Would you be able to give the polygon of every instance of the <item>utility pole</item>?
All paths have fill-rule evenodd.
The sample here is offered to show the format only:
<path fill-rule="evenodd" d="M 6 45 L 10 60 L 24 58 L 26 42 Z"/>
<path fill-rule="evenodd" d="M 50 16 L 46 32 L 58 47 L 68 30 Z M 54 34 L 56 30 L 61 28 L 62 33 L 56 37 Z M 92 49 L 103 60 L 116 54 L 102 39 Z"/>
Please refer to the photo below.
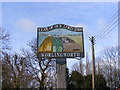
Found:
<path fill-rule="evenodd" d="M 95 90 L 95 62 L 94 49 L 94 41 L 95 39 L 93 35 L 90 39 L 90 40 L 92 44 L 92 90 Z"/>

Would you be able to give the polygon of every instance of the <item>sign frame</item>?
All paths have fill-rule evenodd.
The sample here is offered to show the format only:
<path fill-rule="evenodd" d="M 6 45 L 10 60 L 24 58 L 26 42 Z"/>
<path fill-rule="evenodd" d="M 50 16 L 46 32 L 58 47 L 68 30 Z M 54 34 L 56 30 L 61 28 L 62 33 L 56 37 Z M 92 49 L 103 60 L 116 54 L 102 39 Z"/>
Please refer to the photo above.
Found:
<path fill-rule="evenodd" d="M 52 25 L 47 27 L 38 27 L 37 30 L 37 57 L 40 58 L 44 58 L 42 57 L 46 58 L 44 57 L 49 58 L 64 58 L 62 57 L 67 58 L 72 58 L 79 57 L 84 58 L 84 38 L 83 31 L 83 27 L 73 27 L 68 25 L 62 24 L 54 24 L 56 25 Z M 38 53 L 38 44 L 39 40 L 38 42 L 39 34 L 39 32 L 48 32 L 54 30 L 55 29 L 64 29 L 69 30 L 75 32 L 82 32 L 82 36 L 81 34 L 82 38 L 82 42 L 83 52 L 82 53 L 78 52 L 72 52 L 74 53 L 70 52 L 65 53 L 67 52 L 53 52 L 51 53 L 52 52 L 49 53 L 44 52 L 46 53 L 40 53 L 42 54 Z"/>

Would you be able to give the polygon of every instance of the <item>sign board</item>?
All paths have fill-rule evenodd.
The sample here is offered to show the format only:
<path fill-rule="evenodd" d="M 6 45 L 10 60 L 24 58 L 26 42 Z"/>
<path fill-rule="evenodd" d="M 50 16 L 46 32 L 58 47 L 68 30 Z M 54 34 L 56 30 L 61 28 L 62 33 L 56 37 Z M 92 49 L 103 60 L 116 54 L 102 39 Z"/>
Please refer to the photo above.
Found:
<path fill-rule="evenodd" d="M 55 24 L 57 25 L 53 25 L 48 27 L 38 27 L 37 30 L 37 46 L 38 54 L 38 58 L 47 57 L 47 58 L 52 57 L 67 57 L 65 58 L 70 57 L 84 57 L 84 48 L 83 31 L 83 27 L 74 27 L 62 24 Z"/>

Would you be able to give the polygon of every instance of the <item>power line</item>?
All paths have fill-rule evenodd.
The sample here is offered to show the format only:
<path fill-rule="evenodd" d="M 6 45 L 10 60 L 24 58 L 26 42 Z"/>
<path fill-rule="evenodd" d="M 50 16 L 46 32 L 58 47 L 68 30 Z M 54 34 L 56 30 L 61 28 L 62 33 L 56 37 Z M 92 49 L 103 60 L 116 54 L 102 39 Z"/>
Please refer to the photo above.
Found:
<path fill-rule="evenodd" d="M 106 29 L 108 25 L 111 25 L 112 21 L 114 21 L 117 17 L 119 15 L 120 12 L 119 11 L 117 16 L 117 13 L 114 14 L 114 16 L 98 31 L 98 33 L 94 36 L 97 38 L 101 37 L 102 34 L 104 34 L 104 32 L 106 32 Z M 111 27 L 111 26 L 110 27 Z M 108 30 L 108 29 L 107 30 Z"/>
<path fill-rule="evenodd" d="M 118 15 L 116 15 L 116 14 L 114 15 L 115 17 L 112 17 L 109 22 L 109 21 L 105 24 L 105 26 L 104 25 L 102 29 L 100 29 L 100 31 L 98 31 L 98 34 L 96 36 L 97 39 L 95 40 L 95 37 L 93 36 L 90 38 L 90 40 L 92 44 L 92 88 L 93 88 L 93 90 L 95 90 L 94 88 L 95 88 L 95 58 L 94 58 L 94 44 L 95 44 L 95 42 L 97 42 L 100 41 L 102 38 L 104 38 L 107 34 L 110 33 L 115 27 L 117 27 L 117 25 L 119 25 L 119 23 L 117 25 L 115 25 L 116 23 L 120 19 L 118 18 L 115 22 L 113 22 L 116 18 L 120 14 L 118 13 Z M 110 26 L 108 27 L 108 25 Z M 113 23 L 112 22 L 113 22 Z M 115 26 L 114 25 L 115 25 Z M 113 26 L 114 26 L 114 27 Z M 97 40 L 97 41 L 96 41 Z"/>
<path fill-rule="evenodd" d="M 99 34 L 96 36 L 96 39 L 101 37 L 102 34 L 103 35 L 104 33 L 109 30 L 109 28 L 111 28 L 118 20 L 115 21 L 114 23 L 111 23 L 109 24 L 110 26 L 107 25 L 106 28 L 103 29 L 103 31 L 100 32 Z M 113 20 L 114 21 L 114 20 Z M 112 22 L 112 21 L 111 22 Z M 107 26 L 108 26 L 108 27 Z"/>
<path fill-rule="evenodd" d="M 120 9 L 118 9 L 116 13 L 114 14 L 112 18 L 110 18 L 110 20 L 98 31 L 97 35 L 94 36 L 98 36 L 99 32 L 101 32 L 103 28 L 110 24 L 111 20 L 113 20 L 118 16 L 116 14 L 119 14 L 120 12 L 119 13 Z M 114 16 L 115 16 L 115 17 L 114 18 Z"/>
<path fill-rule="evenodd" d="M 105 29 L 103 33 L 102 32 L 100 37 L 99 35 L 96 39 L 98 39 L 102 37 L 108 30 L 109 32 L 109 29 L 113 27 L 118 21 L 120 18 L 117 20 L 110 26 L 106 29 Z"/>
<path fill-rule="evenodd" d="M 95 34 L 96 38 L 98 38 L 101 37 L 102 34 L 104 34 L 104 32 L 106 32 L 106 29 L 109 25 L 111 25 L 109 28 L 113 25 L 112 23 L 117 18 L 118 15 L 116 15 L 115 17 L 109 20 L 109 22 L 105 24 L 105 26 L 104 25 L 102 29 L 100 29 L 101 32 L 96 35 Z M 114 24 L 115 24 L 115 21 Z M 111 24 L 112 24 L 112 25 Z M 107 30 L 108 30 L 108 29 Z"/>
<path fill-rule="evenodd" d="M 112 28 L 112 26 L 114 26 L 116 22 L 120 19 L 119 17 L 118 20 L 117 20 L 113 23 L 112 24 L 112 25 L 111 25 L 106 29 L 104 29 L 102 33 L 99 34 L 99 37 L 98 35 L 95 41 L 98 39 L 98 40 L 102 38 L 102 36 L 103 36 L 107 35 L 104 33 L 110 32 L 108 31 L 110 29 L 110 30 L 111 32 L 112 30 L 110 28 Z M 115 28 L 117 26 L 116 24 Z M 117 14 L 117 16 L 118 16 L 118 15 Z M 113 21 L 113 20 L 112 19 L 112 21 Z"/>
<path fill-rule="evenodd" d="M 101 32 L 105 30 L 103 29 L 108 26 L 110 23 L 111 25 L 111 22 L 119 15 L 115 15 L 118 13 L 116 12 L 110 20 L 101 28 L 95 36 L 95 37 L 100 35 Z"/>
<path fill-rule="evenodd" d="M 109 33 L 116 27 L 120 24 L 118 24 L 116 25 L 105 34 L 100 38 L 96 41 L 94 42 L 97 42 L 101 40 L 103 38 Z"/>

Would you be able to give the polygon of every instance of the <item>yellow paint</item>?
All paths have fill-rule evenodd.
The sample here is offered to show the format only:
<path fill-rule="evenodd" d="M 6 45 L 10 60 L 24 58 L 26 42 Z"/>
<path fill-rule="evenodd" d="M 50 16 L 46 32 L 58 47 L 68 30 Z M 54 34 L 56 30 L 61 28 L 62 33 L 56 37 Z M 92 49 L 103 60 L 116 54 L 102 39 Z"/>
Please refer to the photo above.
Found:
<path fill-rule="evenodd" d="M 37 52 L 52 52 L 52 36 L 48 36 L 42 43 L 40 47 L 39 46 L 39 51 Z"/>
<path fill-rule="evenodd" d="M 52 48 L 52 43 L 48 43 L 44 46 L 44 50 L 42 51 L 46 51 L 51 52 Z"/>

